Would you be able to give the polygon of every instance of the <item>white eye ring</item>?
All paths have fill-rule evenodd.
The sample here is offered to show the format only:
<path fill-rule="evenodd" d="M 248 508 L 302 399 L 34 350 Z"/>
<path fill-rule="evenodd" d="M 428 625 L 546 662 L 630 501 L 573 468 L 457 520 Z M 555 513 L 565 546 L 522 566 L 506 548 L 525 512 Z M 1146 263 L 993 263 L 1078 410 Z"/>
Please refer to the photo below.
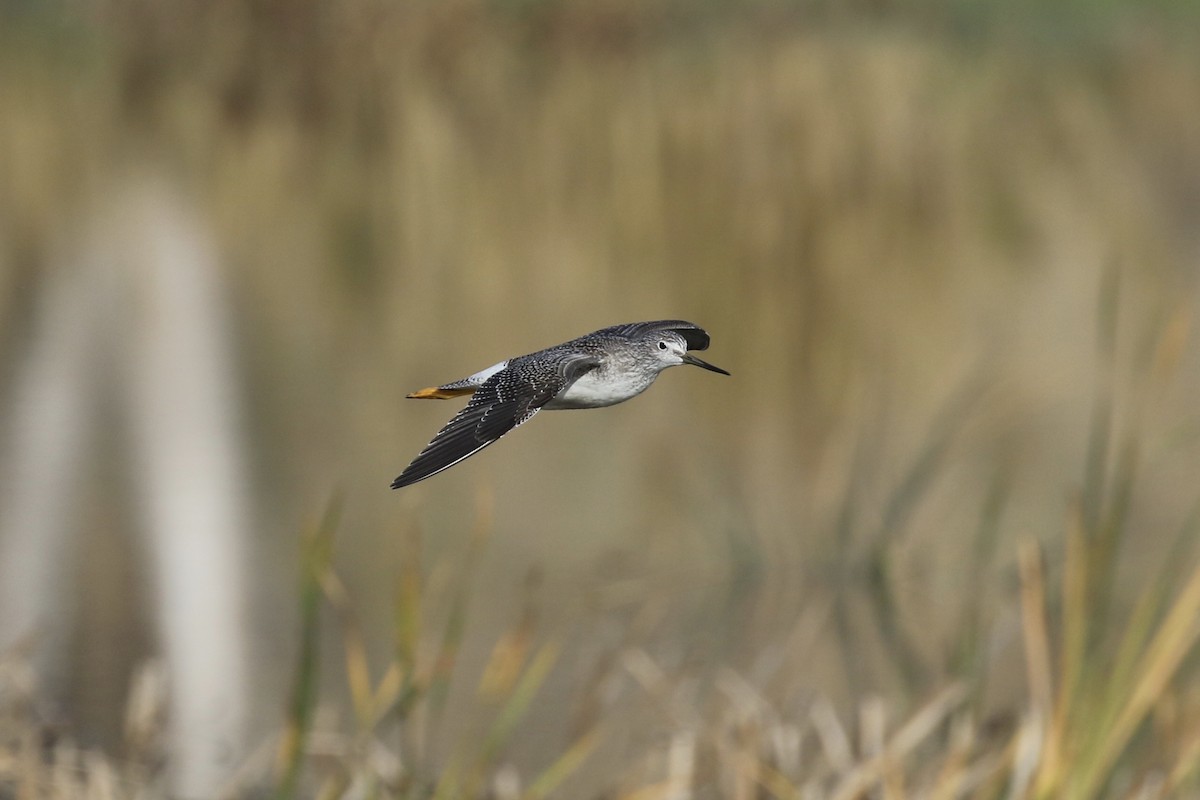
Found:
<path fill-rule="evenodd" d="M 667 345 L 665 341 L 661 341 L 657 344 L 660 350 L 665 350 L 667 349 Z"/>

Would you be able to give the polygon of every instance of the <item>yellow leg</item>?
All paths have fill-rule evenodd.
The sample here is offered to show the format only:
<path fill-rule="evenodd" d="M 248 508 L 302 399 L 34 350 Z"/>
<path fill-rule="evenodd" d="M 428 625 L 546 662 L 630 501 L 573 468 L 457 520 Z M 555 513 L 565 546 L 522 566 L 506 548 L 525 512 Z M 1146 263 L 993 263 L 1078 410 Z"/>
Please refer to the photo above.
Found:
<path fill-rule="evenodd" d="M 475 388 L 471 387 L 456 389 L 442 389 L 438 387 L 428 387 L 409 394 L 408 393 L 407 398 L 416 399 L 447 399 L 459 396 L 474 394 Z"/>

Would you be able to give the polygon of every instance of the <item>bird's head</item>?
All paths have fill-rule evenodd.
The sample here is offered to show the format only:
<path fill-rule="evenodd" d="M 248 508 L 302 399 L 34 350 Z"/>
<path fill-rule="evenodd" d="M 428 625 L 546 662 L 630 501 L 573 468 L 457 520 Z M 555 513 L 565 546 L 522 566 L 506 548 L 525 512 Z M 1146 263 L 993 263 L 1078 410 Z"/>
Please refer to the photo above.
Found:
<path fill-rule="evenodd" d="M 688 353 L 688 344 L 684 336 L 674 330 L 659 330 L 649 333 L 643 340 L 651 357 L 658 364 L 660 369 L 686 364 L 697 366 L 707 370 L 726 375 L 731 375 L 727 371 L 706 362 Z"/>

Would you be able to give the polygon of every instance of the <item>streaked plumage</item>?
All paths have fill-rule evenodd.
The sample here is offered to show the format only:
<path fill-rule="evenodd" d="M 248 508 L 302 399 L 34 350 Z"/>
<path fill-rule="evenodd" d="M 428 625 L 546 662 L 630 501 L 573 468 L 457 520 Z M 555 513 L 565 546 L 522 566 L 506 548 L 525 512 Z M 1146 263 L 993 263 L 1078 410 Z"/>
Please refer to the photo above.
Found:
<path fill-rule="evenodd" d="M 687 363 L 726 375 L 730 374 L 689 354 L 687 350 L 706 350 L 710 335 L 694 324 L 680 319 L 615 325 L 531 354 L 508 359 L 458 381 L 413 392 L 409 398 L 442 399 L 471 393 L 470 401 L 435 437 L 392 484 L 393 489 L 416 483 L 450 467 L 500 439 L 504 434 L 532 418 L 540 409 L 597 408 L 625 401 L 647 389 L 663 369 Z"/>

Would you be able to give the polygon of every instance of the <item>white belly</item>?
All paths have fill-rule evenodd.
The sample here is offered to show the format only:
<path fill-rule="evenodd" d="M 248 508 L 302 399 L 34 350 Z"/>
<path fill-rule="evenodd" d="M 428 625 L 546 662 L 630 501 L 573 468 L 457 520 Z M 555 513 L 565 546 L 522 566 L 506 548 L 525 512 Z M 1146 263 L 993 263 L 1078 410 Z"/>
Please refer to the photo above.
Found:
<path fill-rule="evenodd" d="M 647 374 L 643 373 L 633 377 L 621 376 L 614 381 L 613 376 L 595 370 L 583 375 L 562 393 L 544 406 L 546 410 L 565 409 L 592 408 L 610 406 L 632 398 L 649 387 L 657 376 L 657 373 Z"/>

